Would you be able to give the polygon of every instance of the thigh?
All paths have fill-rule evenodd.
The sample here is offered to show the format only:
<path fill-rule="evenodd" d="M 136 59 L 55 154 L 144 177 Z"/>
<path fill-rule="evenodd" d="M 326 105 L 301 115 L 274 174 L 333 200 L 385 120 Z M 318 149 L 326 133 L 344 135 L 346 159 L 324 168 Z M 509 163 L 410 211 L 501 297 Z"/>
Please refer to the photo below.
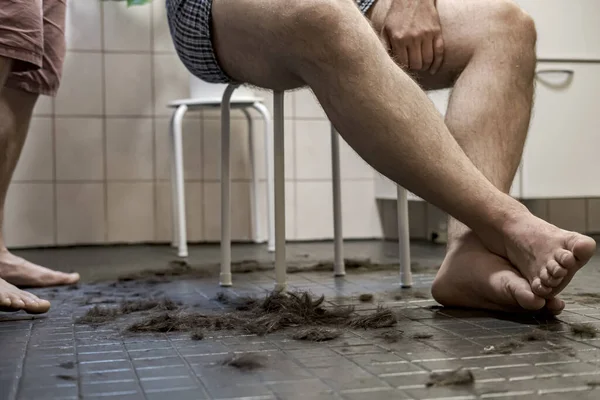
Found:
<path fill-rule="evenodd" d="M 427 72 L 416 71 L 411 75 L 426 89 L 437 89 L 451 87 L 459 75 L 466 67 L 480 45 L 489 38 L 491 18 L 497 15 L 498 7 L 509 2 L 509 0 L 436 0 L 438 13 L 440 17 L 444 47 L 444 57 L 442 67 L 434 77 Z M 372 7 L 367 15 L 371 21 L 372 25 L 386 46 L 387 42 L 383 30 L 386 15 L 393 0 L 378 0 Z"/>

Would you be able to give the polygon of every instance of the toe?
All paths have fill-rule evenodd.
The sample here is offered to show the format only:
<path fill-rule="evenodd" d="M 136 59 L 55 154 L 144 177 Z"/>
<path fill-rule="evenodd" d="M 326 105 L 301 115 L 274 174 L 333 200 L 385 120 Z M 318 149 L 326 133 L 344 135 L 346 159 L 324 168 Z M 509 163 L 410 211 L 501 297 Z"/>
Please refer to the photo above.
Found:
<path fill-rule="evenodd" d="M 9 295 L 10 301 L 10 307 L 16 310 L 20 310 L 24 308 L 25 306 L 25 302 L 16 294 L 11 294 Z"/>
<path fill-rule="evenodd" d="M 12 303 L 10 297 L 9 297 L 6 295 L 0 295 L 0 308 L 8 308 L 10 307 Z"/>
<path fill-rule="evenodd" d="M 575 257 L 571 251 L 565 249 L 561 249 L 555 253 L 555 261 L 559 264 L 559 268 L 561 265 L 563 268 L 570 269 L 576 268 L 578 263 Z"/>
<path fill-rule="evenodd" d="M 38 298 L 35 302 L 26 306 L 25 311 L 30 314 L 39 314 L 47 312 L 50 309 L 51 305 L 49 301 L 41 299 Z"/>
<path fill-rule="evenodd" d="M 564 301 L 558 298 L 551 298 L 553 299 L 549 299 L 546 303 L 546 308 L 551 312 L 556 315 L 560 314 L 563 310 L 565 306 L 565 305 Z"/>
<path fill-rule="evenodd" d="M 564 279 L 564 276 L 560 276 L 562 272 L 561 271 L 566 269 L 560 267 L 556 261 L 550 261 L 546 267 L 542 269 L 540 273 L 540 277 L 541 283 L 545 286 L 552 288 L 558 287 Z"/>
<path fill-rule="evenodd" d="M 587 236 L 577 234 L 571 237 L 569 241 L 566 244 L 567 249 L 571 250 L 575 258 L 580 265 L 587 263 L 591 257 L 595 254 L 596 248 L 596 242 L 591 238 Z"/>
<path fill-rule="evenodd" d="M 512 296 L 523 309 L 528 310 L 538 310 L 544 307 L 546 302 L 542 297 L 538 296 L 533 293 L 529 284 L 525 279 L 515 279 L 511 281 L 509 286 L 509 290 Z"/>
<path fill-rule="evenodd" d="M 549 287 L 544 285 L 539 277 L 536 277 L 531 284 L 531 288 L 532 292 L 538 296 L 542 297 L 547 296 L 551 293 L 552 289 L 552 288 Z"/>
<path fill-rule="evenodd" d="M 561 279 L 568 275 L 568 271 L 565 267 L 564 269 L 559 262 L 552 260 L 547 263 L 546 269 L 548 273 L 552 278 L 557 279 Z"/>
<path fill-rule="evenodd" d="M 47 283 L 51 282 L 55 285 L 67 285 L 77 283 L 81 276 L 77 273 L 66 273 L 53 271 L 52 277 L 47 279 Z"/>

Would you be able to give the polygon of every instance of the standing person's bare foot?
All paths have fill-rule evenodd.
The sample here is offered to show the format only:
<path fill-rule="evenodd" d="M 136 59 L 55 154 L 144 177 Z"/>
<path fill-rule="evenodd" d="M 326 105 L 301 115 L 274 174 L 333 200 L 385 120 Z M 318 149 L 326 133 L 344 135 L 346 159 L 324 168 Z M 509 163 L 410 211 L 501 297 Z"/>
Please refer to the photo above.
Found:
<path fill-rule="evenodd" d="M 46 313 L 50 308 L 50 303 L 46 300 L 41 299 L 34 295 L 25 291 L 21 290 L 2 279 L 0 279 L 0 311 L 9 312 L 13 312 L 23 310 L 31 314 Z"/>
<path fill-rule="evenodd" d="M 507 216 L 502 227 L 502 239 L 495 235 L 490 236 L 479 235 L 484 245 L 492 252 L 508 259 L 530 283 L 532 291 L 539 296 L 549 299 L 561 292 L 571 280 L 575 273 L 587 263 L 596 252 L 596 242 L 590 237 L 578 233 L 563 230 L 533 215 L 523 207 L 524 211 L 513 215 Z"/>
<path fill-rule="evenodd" d="M 536 311 L 545 307 L 555 314 L 560 313 L 564 307 L 564 302 L 556 297 L 548 300 L 534 294 L 529 283 L 507 260 L 488 251 L 474 233 L 468 232 L 451 242 L 446 256 L 437 274 L 432 287 L 432 294 L 436 301 L 445 306 L 463 307 L 512 312 L 525 311 Z"/>
<path fill-rule="evenodd" d="M 16 256 L 5 250 L 0 252 L 0 279 L 3 279 L 12 284 L 21 287 L 42 287 L 73 284 L 79 281 L 80 277 L 78 273 L 65 273 L 52 270 L 35 264 Z"/>

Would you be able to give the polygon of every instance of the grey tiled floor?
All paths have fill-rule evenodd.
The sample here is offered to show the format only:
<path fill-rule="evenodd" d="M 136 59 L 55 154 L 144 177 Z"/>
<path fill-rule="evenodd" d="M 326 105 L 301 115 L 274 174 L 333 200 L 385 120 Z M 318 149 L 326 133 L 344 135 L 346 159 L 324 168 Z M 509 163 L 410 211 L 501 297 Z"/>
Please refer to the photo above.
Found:
<path fill-rule="evenodd" d="M 565 296 L 569 299 L 567 310 L 555 321 L 548 321 L 539 316 L 503 315 L 439 308 L 433 300 L 405 296 L 403 300 L 394 300 L 390 294 L 399 292 L 397 275 L 394 271 L 351 273 L 343 278 L 334 278 L 328 272 L 306 272 L 289 275 L 290 287 L 325 295 L 330 303 L 355 303 L 358 310 L 374 309 L 382 302 L 400 316 L 397 328 L 405 332 L 398 342 L 388 343 L 378 337 L 381 331 L 347 331 L 341 338 L 325 343 L 310 343 L 293 340 L 285 330 L 262 337 L 228 332 L 210 333 L 201 341 L 193 341 L 184 333 L 131 335 L 122 332 L 122 325 L 91 327 L 74 323 L 93 303 L 127 298 L 140 289 L 135 282 L 126 287 L 111 287 L 106 283 L 98 284 L 84 283 L 75 291 L 66 288 L 35 290 L 38 295 L 52 297 L 53 308 L 48 315 L 33 317 L 22 314 L 0 314 L 0 399 L 196 399 L 485 399 L 489 398 L 600 399 L 600 369 L 600 338 L 587 339 L 574 336 L 570 330 L 570 323 L 589 322 L 600 327 L 600 304 L 576 295 L 585 292 L 594 292 L 600 283 L 599 262 L 595 262 L 578 275 Z M 171 249 L 155 246 L 149 247 L 94 248 L 26 251 L 19 254 L 54 268 L 80 271 L 85 281 L 113 278 L 120 274 L 147 268 L 163 268 L 172 257 Z M 142 296 L 165 295 L 195 308 L 218 310 L 221 306 L 212 299 L 220 289 L 214 278 L 190 281 L 181 280 L 155 285 Z M 429 373 L 468 367 L 476 378 L 475 385 L 466 387 L 425 387 Z M 235 275 L 230 294 L 263 293 L 273 287 L 272 271 Z M 347 257 L 369 257 L 378 261 L 393 261 L 395 244 L 372 243 L 348 243 Z M 535 328 L 550 329 L 547 340 L 526 343 L 511 354 L 487 354 L 484 349 L 519 337 Z M 267 358 L 266 367 L 245 373 L 220 364 L 230 353 L 259 352 Z M 331 244 L 290 245 L 289 260 L 329 258 Z M 420 265 L 427 267 L 438 265 L 443 255 L 443 248 L 425 245 L 413 245 L 413 257 Z M 192 247 L 190 260 L 193 265 L 218 261 L 218 247 Z M 261 246 L 236 246 L 233 258 L 270 260 Z M 433 278 L 432 271 L 416 274 L 416 289 L 426 292 Z M 364 292 L 375 293 L 376 302 L 364 304 L 352 299 Z M 430 333 L 432 338 L 412 339 L 414 333 Z M 126 317 L 129 322 L 140 317 L 133 314 Z M 91 298 L 84 306 L 83 297 Z"/>

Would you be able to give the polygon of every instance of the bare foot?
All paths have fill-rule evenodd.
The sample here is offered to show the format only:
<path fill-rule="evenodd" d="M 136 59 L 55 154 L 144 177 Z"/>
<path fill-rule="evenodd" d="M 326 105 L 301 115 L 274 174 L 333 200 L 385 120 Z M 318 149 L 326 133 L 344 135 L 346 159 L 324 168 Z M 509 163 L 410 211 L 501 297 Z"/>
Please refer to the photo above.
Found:
<path fill-rule="evenodd" d="M 573 232 L 563 230 L 542 220 L 527 212 L 522 218 L 506 223 L 504 229 L 505 237 L 504 242 L 505 254 L 498 253 L 508 259 L 521 273 L 529 282 L 534 293 L 545 298 L 551 298 L 562 291 L 572 279 L 575 273 L 587 263 L 596 252 L 596 243 L 592 238 Z"/>
<path fill-rule="evenodd" d="M 445 306 L 462 307 L 512 312 L 536 311 L 545 307 L 556 315 L 564 309 L 564 302 L 556 298 L 548 300 L 534 294 L 531 289 L 530 285 L 507 260 L 488 251 L 474 233 L 469 232 L 451 244 L 445 259 L 437 274 L 432 287 L 432 294 L 436 301 Z"/>
<path fill-rule="evenodd" d="M 22 310 L 26 311 L 27 313 L 34 314 L 44 313 L 48 311 L 50 307 L 50 303 L 46 300 L 43 300 L 32 294 L 21 290 L 2 279 L 0 279 L 0 311 L 11 312 Z"/>
<path fill-rule="evenodd" d="M 12 284 L 21 287 L 41 287 L 73 284 L 79 281 L 79 274 L 75 273 L 65 273 L 51 270 L 47 268 L 34 264 L 14 255 L 7 251 L 2 251 L 0 254 L 0 279 L 3 279 Z"/>

